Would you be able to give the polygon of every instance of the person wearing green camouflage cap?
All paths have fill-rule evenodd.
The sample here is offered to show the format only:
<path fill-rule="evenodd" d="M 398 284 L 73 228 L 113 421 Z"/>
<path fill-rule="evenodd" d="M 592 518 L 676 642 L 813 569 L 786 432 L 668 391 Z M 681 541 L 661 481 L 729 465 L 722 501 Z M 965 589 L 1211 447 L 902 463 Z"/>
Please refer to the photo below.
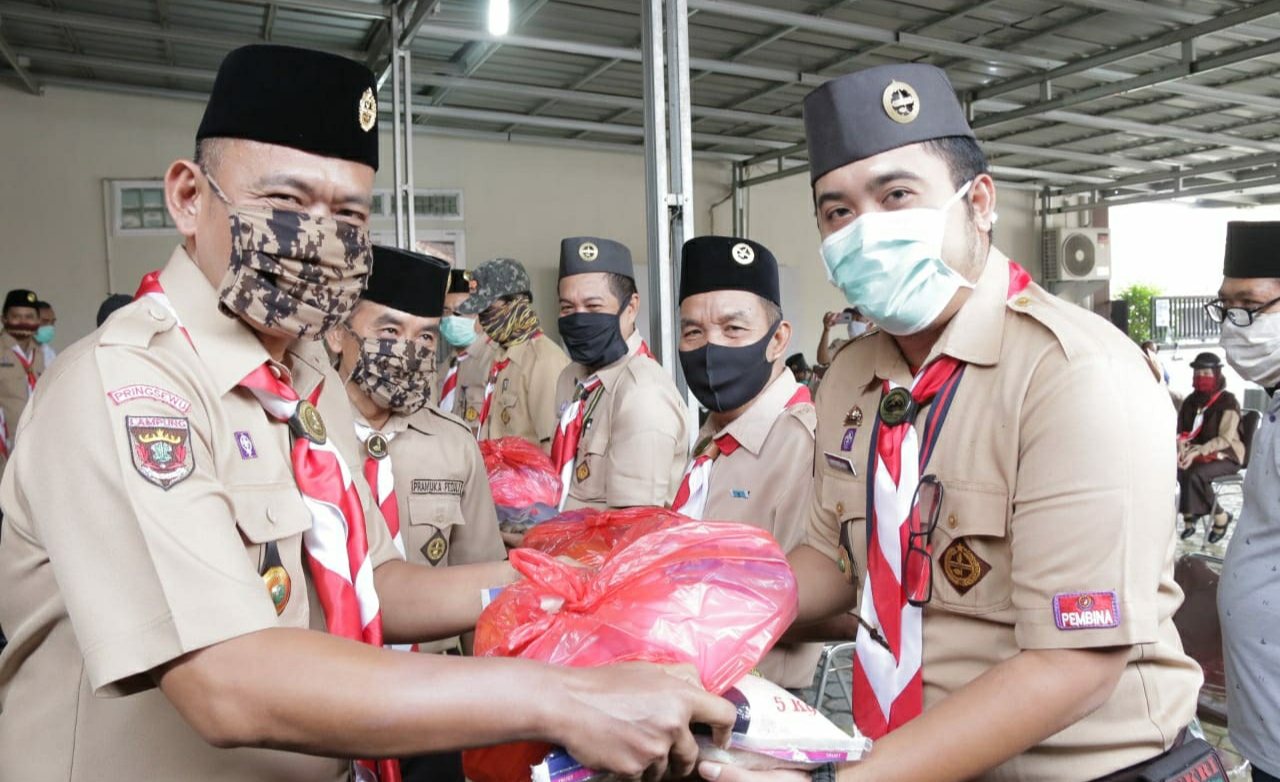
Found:
<path fill-rule="evenodd" d="M 1211 748 L 1188 737 L 1202 676 L 1184 650 L 1172 618 L 1182 598 L 1173 577 L 1174 529 L 1170 499 L 1175 464 L 1174 417 L 1166 393 L 1134 344 L 1108 322 L 1047 292 L 992 244 L 997 193 L 984 156 L 945 72 L 930 64 L 902 63 L 874 67 L 827 81 L 804 100 L 812 192 L 822 258 L 831 282 L 878 327 L 846 343 L 834 356 L 817 398 L 816 448 L 805 543 L 789 555 L 799 583 L 799 626 L 855 609 L 860 617 L 852 675 L 854 722 L 876 742 L 868 758 L 837 770 L 838 782 L 1171 779 L 1199 776 L 1198 765 L 1216 763 Z M 718 782 L 740 782 L 751 775 L 725 766 Z"/>
<path fill-rule="evenodd" d="M 528 440 L 549 453 L 556 426 L 555 392 L 556 380 L 569 361 L 563 350 L 543 332 L 532 302 L 532 284 L 524 267 L 517 259 L 495 258 L 478 266 L 472 274 L 476 290 L 456 308 L 460 315 L 478 315 L 480 325 L 494 344 L 483 403 L 477 421 L 479 439 L 515 436 Z"/>
<path fill-rule="evenodd" d="M 665 505 L 674 495 L 687 456 L 689 413 L 669 374 L 656 362 L 635 326 L 640 302 L 635 283 L 631 252 L 624 244 L 605 238 L 582 236 L 563 239 L 560 248 L 559 285 L 559 332 L 573 362 L 560 374 L 556 395 L 559 419 L 551 457 L 562 479 L 561 509 L 592 507 L 598 509 Z"/>

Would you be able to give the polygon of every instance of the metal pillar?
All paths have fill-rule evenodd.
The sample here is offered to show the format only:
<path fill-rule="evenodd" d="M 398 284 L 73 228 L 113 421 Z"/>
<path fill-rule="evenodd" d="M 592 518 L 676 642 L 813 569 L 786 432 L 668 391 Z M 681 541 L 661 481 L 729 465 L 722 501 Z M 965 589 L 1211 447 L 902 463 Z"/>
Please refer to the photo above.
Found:
<path fill-rule="evenodd" d="M 411 53 L 408 47 L 401 46 L 400 14 L 392 13 L 391 18 L 391 37 L 395 44 L 391 54 L 391 67 L 393 102 L 393 208 L 396 246 L 406 249 L 413 249 L 416 243 L 414 211 L 413 155 L 413 91 L 411 75 Z"/>
<path fill-rule="evenodd" d="M 742 163 L 734 163 L 732 169 L 731 185 L 732 205 L 732 235 L 736 237 L 746 237 L 748 232 L 748 215 L 749 211 L 748 202 L 748 188 L 744 185 L 745 167 Z"/>
<path fill-rule="evenodd" d="M 693 203 L 687 0 L 642 0 L 642 60 L 644 70 L 646 181 L 650 305 L 650 344 L 657 358 L 673 377 L 682 393 L 688 393 L 681 374 L 677 370 L 675 302 L 677 280 L 675 259 L 685 240 L 695 234 Z"/>

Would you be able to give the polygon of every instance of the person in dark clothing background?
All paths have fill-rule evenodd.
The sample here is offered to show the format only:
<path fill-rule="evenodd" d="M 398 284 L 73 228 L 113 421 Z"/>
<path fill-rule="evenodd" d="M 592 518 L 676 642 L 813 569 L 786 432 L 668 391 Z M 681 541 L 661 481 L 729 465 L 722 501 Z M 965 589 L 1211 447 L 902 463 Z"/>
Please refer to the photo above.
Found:
<path fill-rule="evenodd" d="M 1225 535 L 1233 516 L 1216 504 L 1211 482 L 1215 478 L 1237 473 L 1244 458 L 1244 446 L 1239 434 L 1241 407 L 1235 396 L 1226 390 L 1221 361 L 1217 355 L 1206 352 L 1198 355 L 1192 362 L 1194 391 L 1183 402 L 1178 415 L 1178 477 L 1180 488 L 1179 510 L 1185 524 L 1180 537 L 1185 540 L 1195 534 L 1200 518 L 1207 514 L 1213 513 L 1213 526 L 1208 535 L 1208 542 L 1217 544 Z"/>

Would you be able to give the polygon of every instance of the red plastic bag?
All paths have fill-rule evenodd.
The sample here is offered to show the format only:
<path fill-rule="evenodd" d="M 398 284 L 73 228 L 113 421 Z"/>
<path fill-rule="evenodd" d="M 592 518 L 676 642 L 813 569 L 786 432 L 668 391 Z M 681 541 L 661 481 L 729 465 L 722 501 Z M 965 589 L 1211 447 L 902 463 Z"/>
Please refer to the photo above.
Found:
<path fill-rule="evenodd" d="M 521 543 L 522 547 L 536 549 L 554 557 L 566 556 L 586 566 L 597 568 L 601 566 L 609 554 L 648 533 L 693 521 L 687 516 L 660 508 L 639 507 L 618 510 L 600 511 L 587 509 L 567 512 L 532 528 Z"/>
<path fill-rule="evenodd" d="M 519 437 L 505 437 L 491 440 L 482 440 L 479 444 L 489 479 L 495 504 L 507 508 L 526 508 L 537 505 L 559 506 L 561 482 L 550 459 L 539 447 Z"/>
<path fill-rule="evenodd" d="M 644 534 L 610 554 L 598 571 L 570 566 L 541 551 L 522 548 L 511 551 L 511 563 L 526 578 L 505 588 L 483 612 L 475 630 L 476 656 L 509 656 L 582 667 L 632 660 L 695 664 L 705 689 L 720 694 L 754 667 L 796 617 L 797 602 L 796 580 L 781 550 L 768 532 L 742 523 L 690 522 Z M 464 771 L 473 782 L 528 782 L 530 766 L 542 761 L 550 746 L 526 743 L 464 751 Z"/>

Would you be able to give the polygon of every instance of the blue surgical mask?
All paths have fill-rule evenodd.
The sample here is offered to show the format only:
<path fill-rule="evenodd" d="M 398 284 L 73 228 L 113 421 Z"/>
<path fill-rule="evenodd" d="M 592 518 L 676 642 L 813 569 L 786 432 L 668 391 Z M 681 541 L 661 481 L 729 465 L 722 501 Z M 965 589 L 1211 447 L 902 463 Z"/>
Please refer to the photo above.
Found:
<path fill-rule="evenodd" d="M 929 327 L 941 314 L 958 290 L 974 286 L 941 259 L 948 211 L 971 189 L 969 181 L 938 209 L 920 208 L 866 213 L 825 239 L 821 249 L 829 280 L 841 289 L 850 304 L 858 307 L 872 322 L 890 334 L 902 336 L 918 333 Z"/>
<path fill-rule="evenodd" d="M 46 344 L 52 341 L 55 335 L 55 326 L 46 324 L 38 327 L 34 333 L 34 341 L 40 344 Z"/>
<path fill-rule="evenodd" d="M 459 348 L 465 348 L 474 342 L 477 336 L 474 320 L 461 316 L 451 315 L 443 317 L 440 326 L 441 332 L 445 340 L 452 346 Z"/>

